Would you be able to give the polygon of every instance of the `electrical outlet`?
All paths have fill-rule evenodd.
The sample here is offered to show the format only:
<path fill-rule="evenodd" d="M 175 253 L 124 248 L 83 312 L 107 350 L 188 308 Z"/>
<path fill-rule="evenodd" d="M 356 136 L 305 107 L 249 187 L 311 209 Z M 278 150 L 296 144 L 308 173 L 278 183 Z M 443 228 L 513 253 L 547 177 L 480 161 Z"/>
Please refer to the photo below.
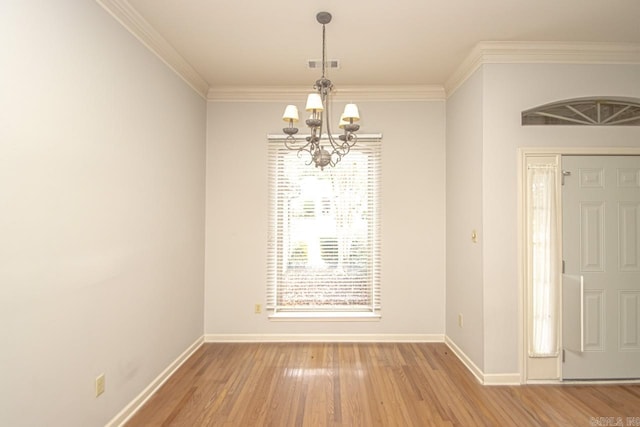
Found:
<path fill-rule="evenodd" d="M 458 323 L 459 327 L 463 328 L 463 314 L 461 313 L 459 313 L 458 318 Z"/>
<path fill-rule="evenodd" d="M 255 304 L 254 309 L 254 313 L 256 314 L 260 314 L 262 313 L 262 309 L 261 304 Z"/>
<path fill-rule="evenodd" d="M 105 374 L 101 374 L 96 378 L 95 383 L 95 388 L 96 398 L 105 392 Z"/>

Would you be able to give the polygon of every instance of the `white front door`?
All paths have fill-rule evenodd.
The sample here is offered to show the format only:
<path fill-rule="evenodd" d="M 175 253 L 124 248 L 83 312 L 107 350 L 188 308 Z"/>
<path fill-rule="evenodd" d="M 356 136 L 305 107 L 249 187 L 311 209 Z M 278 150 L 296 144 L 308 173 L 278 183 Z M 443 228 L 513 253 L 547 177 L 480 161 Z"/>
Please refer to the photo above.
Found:
<path fill-rule="evenodd" d="M 613 379 L 640 378 L 640 156 L 562 156 L 564 183 L 562 190 L 563 216 L 563 259 L 564 263 L 563 286 L 563 354 L 562 379 Z"/>

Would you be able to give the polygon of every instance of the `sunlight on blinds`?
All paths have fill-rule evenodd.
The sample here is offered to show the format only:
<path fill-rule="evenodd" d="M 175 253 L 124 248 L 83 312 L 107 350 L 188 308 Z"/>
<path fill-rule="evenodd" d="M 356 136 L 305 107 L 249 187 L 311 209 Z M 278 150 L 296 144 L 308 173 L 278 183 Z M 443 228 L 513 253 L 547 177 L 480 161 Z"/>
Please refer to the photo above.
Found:
<path fill-rule="evenodd" d="M 270 233 L 268 240 L 268 286 L 267 307 L 273 311 L 340 312 L 374 312 L 380 309 L 379 291 L 380 283 L 380 211 L 379 202 L 381 144 L 379 138 L 369 139 L 361 137 L 349 153 L 334 167 L 321 170 L 308 164 L 308 160 L 285 148 L 281 140 L 269 139 Z"/>

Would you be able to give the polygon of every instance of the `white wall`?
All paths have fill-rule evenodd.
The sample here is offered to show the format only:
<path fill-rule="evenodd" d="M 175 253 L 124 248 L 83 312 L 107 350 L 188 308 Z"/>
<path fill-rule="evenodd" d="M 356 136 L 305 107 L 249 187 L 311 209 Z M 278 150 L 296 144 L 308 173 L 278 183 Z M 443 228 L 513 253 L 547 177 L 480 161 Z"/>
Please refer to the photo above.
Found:
<path fill-rule="evenodd" d="M 1 1 L 0 6 L 0 257 L 0 424 L 6 426 L 103 426 L 203 333 L 204 185 L 206 103 L 94 2 L 71 0 L 50 1 Z M 94 379 L 101 373 L 106 373 L 106 394 L 94 398 Z"/>
<path fill-rule="evenodd" d="M 640 65 L 610 65 L 492 64 L 483 66 L 483 122 L 484 126 L 483 147 L 483 203 L 484 249 L 483 253 L 485 373 L 515 373 L 519 370 L 518 317 L 517 200 L 517 148 L 522 147 L 579 147 L 640 146 L 640 127 L 532 126 L 521 126 L 520 111 L 554 101 L 587 96 L 617 96 L 640 97 Z"/>
<path fill-rule="evenodd" d="M 633 65 L 491 64 L 480 67 L 447 101 L 447 237 L 446 334 L 484 374 L 514 374 L 519 372 L 520 323 L 518 278 L 517 201 L 518 194 L 517 151 L 518 147 L 577 147 L 640 146 L 640 127 L 526 126 L 521 126 L 521 111 L 559 100 L 590 96 L 640 97 L 640 66 Z M 474 227 L 479 230 L 479 245 L 472 245 L 469 234 Z M 464 314 L 464 328 L 457 325 L 459 312 Z"/>
<path fill-rule="evenodd" d="M 640 127 L 520 127 L 520 111 L 564 98 L 600 95 L 640 97 L 640 66 L 532 65 L 484 65 L 446 103 L 442 101 L 406 102 L 360 102 L 363 133 L 383 132 L 382 289 L 383 318 L 377 322 L 270 322 L 265 314 L 253 315 L 253 304 L 265 302 L 268 200 L 266 133 L 278 133 L 283 102 L 205 102 L 93 2 L 62 0 L 55 2 L 0 2 L 0 242 L 0 376 L 0 425 L 41 425 L 90 426 L 105 424 L 201 335 L 260 335 L 296 333 L 449 335 L 484 373 L 518 372 L 517 148 L 539 146 L 640 146 Z M 96 399 L 93 394 L 95 376 L 105 372 L 108 392 Z M 470 243 L 471 229 L 479 232 L 479 244 Z M 464 329 L 457 326 L 458 312 L 465 316 Z"/>
<path fill-rule="evenodd" d="M 446 334 L 473 362 L 482 371 L 484 363 L 484 328 L 482 262 L 484 235 L 482 222 L 483 192 L 482 166 L 483 160 L 483 80 L 482 69 L 473 75 L 447 100 L 446 117 L 447 150 L 446 155 L 446 197 L 447 201 L 446 258 Z M 463 315 L 463 326 L 459 327 L 458 318 L 459 313 Z M 471 238 L 473 229 L 477 234 L 477 244 Z"/>
<path fill-rule="evenodd" d="M 375 322 L 270 322 L 266 313 L 259 315 L 253 313 L 255 302 L 264 304 L 266 292 L 266 249 L 268 218 L 267 145 L 265 136 L 269 133 L 282 133 L 281 115 L 286 102 L 208 102 L 207 166 L 207 194 L 205 300 L 205 334 L 286 334 L 290 333 L 359 334 L 444 334 L 445 253 L 445 106 L 443 101 L 389 102 L 360 102 L 362 133 L 383 133 L 382 225 L 382 320 Z M 342 111 L 339 102 L 333 110 Z"/>

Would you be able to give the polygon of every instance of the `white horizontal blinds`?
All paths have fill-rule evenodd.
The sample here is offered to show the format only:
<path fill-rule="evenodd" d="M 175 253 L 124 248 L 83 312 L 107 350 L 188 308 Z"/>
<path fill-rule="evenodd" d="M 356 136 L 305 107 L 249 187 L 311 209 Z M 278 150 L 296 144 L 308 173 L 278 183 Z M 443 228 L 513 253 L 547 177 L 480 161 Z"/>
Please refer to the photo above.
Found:
<path fill-rule="evenodd" d="M 380 309 L 380 207 L 379 203 L 381 138 L 360 138 L 350 152 L 334 167 L 326 167 L 323 171 L 308 164 L 308 155 L 287 150 L 280 138 L 271 137 L 269 141 L 270 199 L 270 230 L 268 248 L 268 308 L 278 311 L 361 311 L 372 312 Z"/>

